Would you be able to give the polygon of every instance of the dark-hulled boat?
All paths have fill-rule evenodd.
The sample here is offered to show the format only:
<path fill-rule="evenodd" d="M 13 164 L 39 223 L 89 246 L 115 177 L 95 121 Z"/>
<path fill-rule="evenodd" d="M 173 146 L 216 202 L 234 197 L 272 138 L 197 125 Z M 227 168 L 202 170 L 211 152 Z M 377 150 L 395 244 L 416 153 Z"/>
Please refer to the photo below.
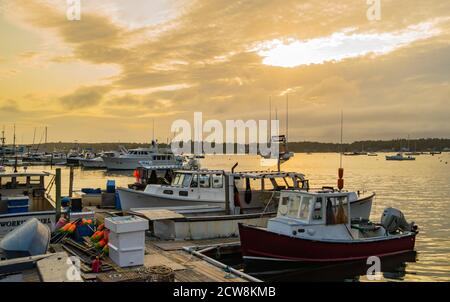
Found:
<path fill-rule="evenodd" d="M 400 210 L 389 208 L 384 211 L 380 224 L 375 224 L 365 219 L 352 219 L 350 203 L 348 202 L 349 192 L 320 192 L 286 191 L 281 193 L 277 217 L 269 220 L 267 228 L 258 227 L 240 224 L 239 228 L 242 252 L 246 264 L 251 265 L 257 263 L 261 266 L 274 269 L 293 267 L 297 264 L 314 263 L 333 263 L 366 259 L 372 256 L 380 257 L 399 254 L 414 250 L 417 228 L 414 223 L 408 224 Z"/>

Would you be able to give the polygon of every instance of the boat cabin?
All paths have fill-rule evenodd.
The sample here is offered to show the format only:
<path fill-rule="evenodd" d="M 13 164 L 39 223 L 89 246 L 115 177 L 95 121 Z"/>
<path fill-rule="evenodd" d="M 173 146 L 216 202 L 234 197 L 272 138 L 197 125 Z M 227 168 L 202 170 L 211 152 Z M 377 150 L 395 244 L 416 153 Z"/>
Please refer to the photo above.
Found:
<path fill-rule="evenodd" d="M 297 191 L 293 191 L 283 191 L 280 197 L 277 216 L 269 221 L 267 229 L 272 232 L 288 236 L 314 240 L 350 240 L 381 235 L 379 228 L 365 220 L 365 226 L 359 226 L 357 222 L 351 220 L 351 192 L 341 192 L 321 191 L 315 192 Z"/>
<path fill-rule="evenodd" d="M 11 204 L 11 200 L 15 198 L 24 197 L 28 198 L 30 202 L 29 205 L 29 210 L 41 210 L 45 211 L 53 208 L 48 202 L 46 198 L 46 187 L 45 178 L 52 175 L 50 173 L 44 172 L 28 172 L 9 173 L 0 173 L 0 214 L 8 214 L 8 203 Z M 11 207 L 10 205 L 9 210 L 11 213 Z"/>
<path fill-rule="evenodd" d="M 309 186 L 303 174 L 287 172 L 242 172 L 240 173 L 226 172 L 222 170 L 177 170 L 171 177 L 171 183 L 166 185 L 148 185 L 144 192 L 158 195 L 173 199 L 195 200 L 200 202 L 205 201 L 209 203 L 219 203 L 223 205 L 226 201 L 230 203 L 230 209 L 238 208 L 246 211 L 259 210 L 271 205 L 270 210 L 275 210 L 277 205 L 276 200 L 278 200 L 279 195 L 282 190 L 308 190 Z"/>

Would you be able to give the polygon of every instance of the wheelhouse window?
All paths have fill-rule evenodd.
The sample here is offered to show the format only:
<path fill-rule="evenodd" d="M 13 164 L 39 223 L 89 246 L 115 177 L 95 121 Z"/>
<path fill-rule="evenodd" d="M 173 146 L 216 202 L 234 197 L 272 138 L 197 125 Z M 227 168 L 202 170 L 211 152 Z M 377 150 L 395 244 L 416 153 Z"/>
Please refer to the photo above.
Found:
<path fill-rule="evenodd" d="M 313 198 L 308 196 L 303 196 L 302 198 L 302 202 L 300 207 L 299 218 L 305 221 L 308 220 L 309 220 L 310 208 Z"/>
<path fill-rule="evenodd" d="M 278 210 L 279 215 L 285 216 L 288 213 L 289 197 L 282 197 L 279 205 Z"/>
<path fill-rule="evenodd" d="M 323 208 L 322 204 L 323 202 L 322 198 L 317 198 L 315 201 L 313 211 L 313 220 L 316 221 L 322 221 L 323 219 Z"/>
<path fill-rule="evenodd" d="M 297 218 L 301 200 L 299 196 L 290 196 L 289 199 L 290 202 L 289 207 L 288 216 L 293 218 Z"/>
<path fill-rule="evenodd" d="M 202 174 L 199 177 L 199 181 L 201 189 L 202 188 L 210 188 L 210 175 L 208 174 Z"/>
<path fill-rule="evenodd" d="M 212 184 L 213 188 L 223 188 L 223 175 L 221 174 L 215 174 L 213 175 L 212 176 Z"/>
<path fill-rule="evenodd" d="M 182 187 L 189 187 L 191 182 L 192 176 L 191 174 L 185 174 L 182 182 Z"/>
<path fill-rule="evenodd" d="M 198 186 L 198 178 L 199 178 L 198 174 L 194 174 L 192 177 L 192 179 L 190 187 L 193 188 L 197 188 Z"/>
<path fill-rule="evenodd" d="M 182 174 L 176 174 L 172 182 L 172 186 L 179 186 L 182 182 L 181 178 Z"/>

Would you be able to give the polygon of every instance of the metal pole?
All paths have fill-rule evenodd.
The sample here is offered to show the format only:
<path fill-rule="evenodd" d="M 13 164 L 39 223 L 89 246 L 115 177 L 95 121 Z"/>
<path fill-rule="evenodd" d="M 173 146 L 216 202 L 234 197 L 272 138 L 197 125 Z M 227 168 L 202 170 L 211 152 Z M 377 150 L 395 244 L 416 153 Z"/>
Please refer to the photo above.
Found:
<path fill-rule="evenodd" d="M 74 170 L 73 166 L 70 166 L 70 170 L 69 185 L 69 197 L 73 197 L 73 191 L 74 175 Z"/>
<path fill-rule="evenodd" d="M 225 183 L 225 211 L 226 215 L 230 215 L 230 180 L 231 174 L 229 175 L 226 173 L 224 173 Z"/>
<path fill-rule="evenodd" d="M 61 169 L 59 168 L 56 169 L 55 182 L 55 189 L 56 197 L 55 195 L 56 207 L 56 221 L 58 221 L 61 215 Z"/>

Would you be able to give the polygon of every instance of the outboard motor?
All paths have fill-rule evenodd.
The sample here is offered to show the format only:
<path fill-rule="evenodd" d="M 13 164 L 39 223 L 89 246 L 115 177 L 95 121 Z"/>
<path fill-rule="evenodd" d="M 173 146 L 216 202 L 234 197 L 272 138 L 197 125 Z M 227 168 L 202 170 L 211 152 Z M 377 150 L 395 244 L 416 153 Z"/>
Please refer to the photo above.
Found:
<path fill-rule="evenodd" d="M 418 227 L 414 225 L 414 222 L 410 223 L 407 222 L 403 214 L 400 210 L 393 208 L 386 208 L 383 212 L 381 219 L 381 225 L 385 228 L 388 233 L 394 233 L 398 231 L 404 231 L 402 232 L 412 231 L 416 231 Z"/>

